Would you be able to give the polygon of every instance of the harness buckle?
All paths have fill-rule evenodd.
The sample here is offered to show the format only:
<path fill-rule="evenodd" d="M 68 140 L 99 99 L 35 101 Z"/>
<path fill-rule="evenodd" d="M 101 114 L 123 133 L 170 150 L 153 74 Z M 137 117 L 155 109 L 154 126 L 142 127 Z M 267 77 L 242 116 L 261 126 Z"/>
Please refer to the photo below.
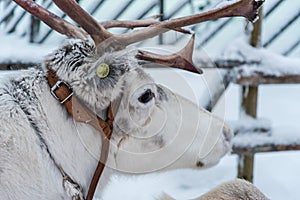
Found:
<path fill-rule="evenodd" d="M 54 98 L 60 102 L 62 104 L 66 102 L 73 94 L 73 90 L 71 86 L 67 83 L 64 81 L 58 80 L 52 88 L 51 86 L 50 92 Z M 56 95 L 55 91 L 60 87 L 62 87 L 60 86 L 64 84 L 66 86 L 69 91 L 70 94 L 64 99 L 62 100 Z"/>

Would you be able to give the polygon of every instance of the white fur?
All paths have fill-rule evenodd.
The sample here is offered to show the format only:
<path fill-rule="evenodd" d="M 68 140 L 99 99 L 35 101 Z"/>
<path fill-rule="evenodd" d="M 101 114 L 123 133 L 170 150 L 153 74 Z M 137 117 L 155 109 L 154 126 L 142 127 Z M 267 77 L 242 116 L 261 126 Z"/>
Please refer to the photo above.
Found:
<path fill-rule="evenodd" d="M 230 148 L 229 141 L 231 137 L 231 133 L 221 120 L 179 95 L 173 93 L 168 89 L 155 83 L 142 69 L 126 51 L 101 55 L 97 55 L 93 45 L 82 41 L 76 41 L 68 45 L 67 49 L 62 48 L 48 57 L 44 65 L 56 71 L 59 77 L 70 84 L 73 88 L 76 96 L 97 113 L 102 116 L 111 100 L 114 109 L 115 119 L 108 164 L 104 177 L 109 178 L 110 174 L 118 172 L 127 173 L 141 173 L 178 168 L 195 168 L 201 161 L 201 166 L 210 166 L 217 163 L 220 159 Z M 64 107 L 51 96 L 45 77 L 45 70 L 31 70 L 13 74 L 0 84 L 0 199 L 71 199 L 66 194 L 62 186 L 62 177 L 54 162 L 61 166 L 66 173 L 82 187 L 85 196 L 102 148 L 100 134 L 88 125 L 75 122 L 67 113 Z M 110 66 L 116 66 L 115 81 L 108 79 L 102 80 L 95 74 L 96 65 L 102 62 L 109 62 Z M 147 88 L 152 91 L 155 97 L 145 105 L 137 100 Z M 103 178 L 97 193 L 100 195 L 102 187 L 107 180 Z M 82 50 L 78 51 L 81 47 L 85 49 L 87 56 L 81 56 Z M 78 66 L 74 67 L 79 60 L 83 62 Z M 73 47 L 70 54 L 68 47 Z M 75 59 L 78 52 L 79 58 Z"/>
<path fill-rule="evenodd" d="M 235 179 L 237 180 L 230 181 L 223 184 L 222 184 L 214 189 L 195 199 L 193 200 L 216 200 L 220 199 L 225 200 L 269 200 L 259 189 L 249 182 L 241 179 Z M 157 200 L 172 200 L 174 199 L 167 195 L 163 196 Z"/>

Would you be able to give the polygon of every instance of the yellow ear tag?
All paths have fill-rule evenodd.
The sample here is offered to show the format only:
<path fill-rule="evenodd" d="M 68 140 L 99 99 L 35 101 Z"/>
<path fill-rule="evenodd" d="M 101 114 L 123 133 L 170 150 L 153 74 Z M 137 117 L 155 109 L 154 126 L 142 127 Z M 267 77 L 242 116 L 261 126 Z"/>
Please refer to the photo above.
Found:
<path fill-rule="evenodd" d="M 98 77 L 103 78 L 107 77 L 109 73 L 110 69 L 108 64 L 104 63 L 103 63 L 99 64 L 99 65 L 96 70 L 96 75 L 97 73 Z"/>

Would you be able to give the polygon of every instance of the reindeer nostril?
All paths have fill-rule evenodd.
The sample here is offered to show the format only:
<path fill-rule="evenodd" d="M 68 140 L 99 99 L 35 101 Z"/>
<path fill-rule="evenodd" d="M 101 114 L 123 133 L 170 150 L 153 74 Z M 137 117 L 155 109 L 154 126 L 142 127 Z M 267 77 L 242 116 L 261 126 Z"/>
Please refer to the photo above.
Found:
<path fill-rule="evenodd" d="M 200 161 L 199 160 L 196 164 L 197 167 L 203 167 L 204 165 L 204 163 Z"/>
<path fill-rule="evenodd" d="M 231 142 L 231 140 L 233 136 L 231 129 L 225 126 L 223 128 L 223 133 L 225 141 L 230 142 Z"/>

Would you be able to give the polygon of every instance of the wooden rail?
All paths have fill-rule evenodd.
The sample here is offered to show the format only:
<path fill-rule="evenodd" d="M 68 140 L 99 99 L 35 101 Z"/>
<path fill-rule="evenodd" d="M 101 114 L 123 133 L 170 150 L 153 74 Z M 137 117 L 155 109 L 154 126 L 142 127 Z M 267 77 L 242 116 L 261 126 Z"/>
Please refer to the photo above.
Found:
<path fill-rule="evenodd" d="M 260 73 L 255 73 L 250 76 L 246 76 L 237 78 L 234 82 L 241 85 L 257 86 L 263 84 L 293 84 L 300 83 L 300 74 L 289 74 L 276 76 L 272 75 L 268 75 Z"/>
<path fill-rule="evenodd" d="M 280 144 L 266 143 L 268 144 L 253 146 L 246 146 L 240 147 L 242 146 L 237 146 L 233 145 L 232 149 L 232 153 L 234 154 L 243 155 L 252 155 L 255 153 L 271 152 L 278 151 L 289 151 L 300 150 L 300 144 Z"/>
<path fill-rule="evenodd" d="M 22 63 L 16 62 L 18 63 L 0 63 L 0 70 L 13 70 L 26 69 L 31 67 L 35 67 L 39 65 L 38 63 Z"/>

